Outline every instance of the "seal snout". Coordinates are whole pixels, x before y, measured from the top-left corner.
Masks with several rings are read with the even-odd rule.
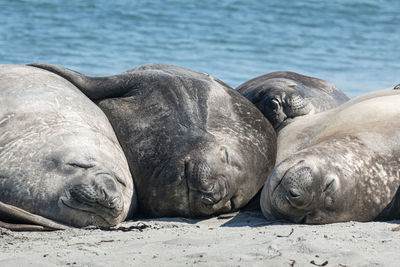
[[[124,206],[123,198],[116,182],[109,174],[101,173],[84,183],[74,184],[67,192],[66,197],[62,197],[61,199],[64,204],[70,208],[96,214],[106,220],[111,222],[117,218],[122,214]]]
[[[116,210],[117,211],[121,211],[123,208],[123,203],[120,192],[119,191],[116,182],[107,174],[101,174],[96,177],[96,183],[97,181],[99,187],[98,190],[98,197],[97,202],[107,208]]]
[[[291,118],[308,114],[311,110],[312,108],[309,102],[300,95],[298,94],[293,94],[289,96],[291,97],[287,97],[286,101],[287,105],[285,107],[285,112],[287,116]]]
[[[304,208],[310,204],[312,200],[312,181],[313,177],[311,168],[302,164],[294,166],[287,171],[283,177],[281,183],[282,188],[284,188],[285,192],[285,198],[293,208]]]
[[[286,197],[286,198],[291,205],[292,206],[297,208],[301,208],[305,206],[309,203],[309,200],[304,192],[299,192],[299,190],[289,189],[287,194]]]
[[[189,200],[192,216],[208,216],[225,205],[223,200],[226,199],[228,192],[228,188],[227,179],[215,169],[205,160],[199,159],[201,160],[192,160],[185,163],[185,175],[187,180],[189,191]]]
[[[220,202],[225,196],[226,194],[226,190],[224,190],[220,184],[220,181],[213,179],[206,184],[202,186],[199,188],[200,200],[203,204],[207,206],[211,206],[216,204]]]

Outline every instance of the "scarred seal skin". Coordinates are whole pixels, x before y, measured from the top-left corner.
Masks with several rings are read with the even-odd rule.
[[[400,91],[392,88],[360,96],[335,109],[313,115],[288,125],[284,130],[293,135],[291,140],[301,137],[310,127],[317,130],[308,133],[310,137],[302,143],[293,143],[289,150],[294,153],[288,153],[274,169],[268,177],[262,192],[260,203],[264,216],[270,220],[283,219],[291,221],[312,224],[318,224],[351,221],[391,220],[400,218],[400,195],[399,191],[400,179],[400,105]]]
[[[287,71],[277,71],[260,76],[244,83],[235,89],[251,101],[268,119],[276,130],[278,131],[290,123],[293,119],[298,117],[322,112],[337,107],[350,99],[347,96],[333,85],[323,80]]]
[[[32,67],[13,65],[0,65],[0,200],[6,208],[6,214],[1,214],[3,219],[8,217],[11,221],[20,210],[52,220],[67,225],[78,227],[93,225],[104,227],[116,226],[136,209],[136,196],[126,158],[113,130],[104,113],[72,84],[59,76],[44,70]],[[29,223],[41,223],[34,220]]]
[[[90,77],[59,66],[36,63],[33,66],[51,71],[69,80],[90,98],[94,100],[109,118],[127,157],[138,194],[139,211],[150,216],[181,216],[198,217],[214,215],[239,209],[247,203],[262,186],[275,161],[276,153],[276,134],[270,123],[264,117],[248,100],[219,80],[207,74],[175,66],[159,64],[147,64],[117,75],[105,77]]]

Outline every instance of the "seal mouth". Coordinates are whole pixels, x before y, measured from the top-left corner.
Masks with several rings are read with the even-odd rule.
[[[95,215],[101,221],[95,221],[90,223],[100,226],[116,226],[119,222],[119,218],[122,214],[122,210],[105,208],[99,204],[94,203],[92,204],[80,202],[64,196],[60,198],[62,204],[67,207],[71,209]]]
[[[288,168],[282,175],[278,175],[276,172],[270,175],[274,175],[273,176],[268,178],[269,183],[271,183],[271,186],[268,186],[273,189],[271,190],[270,191],[270,196],[274,195],[276,191],[281,184],[283,180],[283,177],[289,172],[290,168]]]
[[[189,188],[192,193],[199,195],[199,199],[203,205],[204,204],[206,207],[210,207],[217,205],[223,201],[227,196],[228,195],[225,189],[225,186],[221,186],[218,182],[216,182],[209,191],[199,190],[197,190],[193,188]],[[219,187],[219,189],[213,190],[217,187]]]
[[[201,190],[189,186],[188,195],[189,208],[189,212],[191,217],[198,217],[209,216],[216,213],[223,212],[227,211],[228,212],[232,210],[235,206],[233,202],[233,197],[231,198],[228,197],[228,192],[224,185],[222,190],[213,191],[209,191]],[[217,186],[220,183],[216,182]]]

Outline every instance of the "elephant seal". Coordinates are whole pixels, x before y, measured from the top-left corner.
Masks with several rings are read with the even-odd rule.
[[[260,76],[244,83],[235,89],[251,101],[268,119],[276,130],[281,129],[290,122],[294,118],[305,115],[318,113],[330,109],[334,108],[349,100],[347,96],[333,85],[325,81],[315,78],[302,75],[297,73],[286,71],[277,71]]]
[[[400,91],[391,89],[370,93],[354,99],[333,110],[309,116],[303,120],[296,121],[287,126],[285,130],[300,133],[305,129],[313,124],[319,125],[304,143],[293,153],[276,166],[267,179],[261,194],[260,202],[263,213],[268,220],[283,219],[299,223],[318,224],[351,221],[391,220],[400,218],[400,195],[398,191],[400,183],[400,105]]]
[[[270,123],[264,117],[250,102],[224,83],[207,74],[175,66],[159,64],[149,64],[140,66],[121,74],[107,77],[89,77],[74,71],[58,66],[36,63],[30,65],[51,71],[69,80],[98,104],[108,117],[126,154],[137,192],[139,209],[145,216],[168,216],[203,217],[236,210],[243,206],[259,191],[275,162],[276,152],[276,134]]]
[[[105,114],[90,100],[68,81],[50,72],[32,67],[13,65],[0,65],[0,217],[3,225],[18,229],[18,223],[43,225],[46,229],[63,229],[62,224],[77,227],[92,225],[103,227],[115,226],[126,218],[137,207],[132,180],[125,155]]]

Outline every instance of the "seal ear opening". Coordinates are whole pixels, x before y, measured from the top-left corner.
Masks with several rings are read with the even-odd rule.
[[[64,230],[69,229],[69,227],[38,215],[33,214],[26,211],[17,207],[4,203],[0,201],[0,227],[15,231],[45,231]]]

